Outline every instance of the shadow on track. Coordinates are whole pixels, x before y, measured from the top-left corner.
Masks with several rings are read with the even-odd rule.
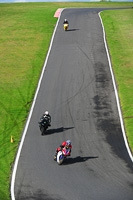
[[[84,162],[90,159],[94,159],[98,158],[98,156],[94,156],[82,157],[78,156],[74,158],[70,158],[66,157],[68,158],[64,160],[63,165],[73,164],[77,163]]]
[[[49,135],[56,133],[61,133],[70,129],[73,129],[75,127],[67,127],[69,128],[59,127],[61,128],[54,129],[50,129],[46,131],[46,135],[45,133],[44,136]]]
[[[76,31],[81,29],[68,29],[67,32],[72,31]]]

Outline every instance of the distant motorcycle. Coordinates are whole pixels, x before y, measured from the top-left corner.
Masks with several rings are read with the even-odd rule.
[[[47,129],[48,129],[49,125],[48,126],[48,121],[44,120],[46,121],[40,122],[38,122],[39,124],[40,129],[41,133],[41,135],[44,135],[45,134]]]
[[[64,159],[66,159],[67,156],[70,156],[70,151],[71,151],[69,147],[65,146],[62,150],[58,151],[57,155],[54,156],[54,160],[57,161],[58,165],[61,165],[63,163]]]
[[[64,30],[67,31],[68,29],[68,24],[66,22],[64,25]]]

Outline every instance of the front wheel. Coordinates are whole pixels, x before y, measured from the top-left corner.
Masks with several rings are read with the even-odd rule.
[[[64,157],[62,151],[59,151],[57,155],[57,161],[58,165],[61,165],[63,163]]]
[[[61,165],[63,162],[64,158],[62,157],[60,157],[59,160],[58,165]]]
[[[47,127],[46,126],[42,126],[40,127],[41,133],[41,135],[44,135],[47,129]]]
[[[44,127],[42,126],[40,127],[41,135],[44,135]]]

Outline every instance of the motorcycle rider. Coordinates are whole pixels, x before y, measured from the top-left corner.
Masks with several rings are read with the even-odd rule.
[[[43,124],[43,123],[45,120],[48,124],[48,126],[51,126],[51,117],[48,111],[45,111],[45,112],[41,118],[39,124]]]
[[[63,23],[64,24],[68,24],[69,26],[68,20],[66,18]]]
[[[67,156],[71,156],[70,155],[72,147],[71,142],[72,141],[68,140],[64,142],[60,145],[60,147],[56,149],[56,156],[58,152],[64,148],[64,147],[69,148],[70,151],[68,152]]]

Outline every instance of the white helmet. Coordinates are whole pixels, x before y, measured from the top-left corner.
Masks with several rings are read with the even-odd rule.
[[[45,111],[45,115],[49,115],[49,112],[47,111]]]
[[[69,140],[65,141],[67,142],[67,145],[71,145],[71,141]]]

